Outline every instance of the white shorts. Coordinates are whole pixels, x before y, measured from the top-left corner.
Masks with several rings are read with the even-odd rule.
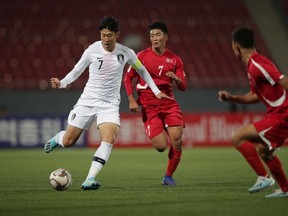
[[[87,130],[92,124],[95,121],[98,127],[101,123],[108,122],[114,123],[120,126],[119,106],[109,107],[110,108],[104,107],[93,107],[78,105],[76,105],[70,112],[69,116],[68,117],[68,124],[82,129]]]

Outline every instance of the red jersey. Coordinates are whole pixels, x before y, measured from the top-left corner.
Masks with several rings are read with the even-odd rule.
[[[138,53],[137,55],[139,59],[146,68],[149,73],[157,86],[159,90],[163,92],[172,98],[174,98],[172,80],[164,74],[170,71],[174,72],[177,77],[181,79],[181,83],[177,85],[179,90],[186,90],[187,84],[182,61],[181,58],[169,50],[167,48],[163,54],[164,55],[159,56],[154,52],[153,52],[151,47]],[[133,78],[137,77],[136,89],[138,94],[138,102],[140,105],[151,104],[160,105],[164,103],[168,103],[172,100],[166,99],[160,100],[156,98],[154,94],[149,87],[145,82],[132,67],[129,67],[126,74],[125,73],[124,81],[126,92],[128,96],[133,94],[133,87],[132,82]]]
[[[248,79],[249,77],[251,91],[253,91],[266,106],[267,110],[267,114],[281,114],[285,113],[288,114],[288,105],[287,92],[282,86],[277,83],[284,76],[269,59],[255,52],[250,58],[248,62]]]

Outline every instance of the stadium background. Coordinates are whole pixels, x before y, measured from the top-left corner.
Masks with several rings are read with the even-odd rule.
[[[232,131],[249,121],[259,118],[263,113],[264,109],[263,105],[242,106],[218,102],[217,96],[219,89],[228,89],[234,92],[245,93],[248,89],[248,84],[245,72],[245,66],[235,58],[231,48],[230,35],[234,28],[243,25],[250,25],[256,30],[257,47],[259,51],[273,60],[282,72],[286,74],[288,63],[286,59],[288,47],[287,30],[288,0],[266,0],[262,1],[252,0],[204,0],[133,1],[129,0],[88,1],[73,0],[69,1],[25,0],[0,0],[0,115],[0,147],[38,147],[58,131],[66,126],[65,120],[70,110],[80,96],[88,75],[87,70],[79,80],[72,84],[69,90],[51,90],[49,82],[50,77],[63,77],[69,72],[80,57],[84,49],[99,38],[98,22],[104,15],[116,16],[120,20],[121,34],[119,42],[133,48],[136,52],[150,45],[147,27],[152,20],[162,20],[167,23],[169,30],[168,48],[180,55],[184,63],[189,87],[186,92],[175,91],[176,97],[183,110],[186,122],[185,141],[185,146],[202,145],[229,145],[229,139]],[[143,146],[150,145],[144,133],[142,123],[139,115],[129,114],[127,98],[123,87],[121,92],[122,98],[120,109],[122,117],[122,128],[118,137],[118,146]],[[98,145],[99,138],[94,127],[78,141],[78,146],[88,145],[92,147]]]

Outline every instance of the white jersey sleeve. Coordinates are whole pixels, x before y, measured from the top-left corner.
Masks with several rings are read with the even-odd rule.
[[[76,80],[84,71],[89,65],[90,63],[89,52],[89,48],[87,48],[84,52],[80,59],[74,67],[61,81],[60,88],[64,88],[69,84],[70,84]]]
[[[143,79],[148,85],[156,96],[158,94],[161,92],[156,85],[151,76],[147,70],[142,64],[133,50],[130,51],[132,51],[131,53],[132,57],[131,58],[128,62],[137,72]]]

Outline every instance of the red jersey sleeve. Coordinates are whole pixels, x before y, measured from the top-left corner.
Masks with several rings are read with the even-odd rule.
[[[184,70],[183,63],[180,57],[177,57],[176,60],[176,65],[175,65],[176,67],[174,72],[177,77],[181,79],[181,81],[179,85],[177,82],[177,86],[179,90],[185,91],[187,88],[187,83],[186,76]]]
[[[131,66],[129,66],[125,74],[124,79],[124,83],[127,96],[132,95],[133,95],[133,79],[138,76],[138,74],[135,69]]]

